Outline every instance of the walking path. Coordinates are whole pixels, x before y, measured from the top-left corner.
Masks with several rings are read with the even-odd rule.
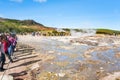
[[[18,50],[14,53],[14,57],[16,57],[12,60],[15,62],[12,63],[11,64],[7,58],[5,64],[4,68],[8,70],[3,71],[5,72],[0,72],[1,78],[0,76],[0,80],[6,80],[8,79],[4,79],[5,75],[11,75],[14,79],[15,80],[31,80],[30,75],[29,73],[28,75],[29,68],[27,67],[37,62],[42,61],[40,60],[42,59],[38,58],[38,54],[33,54],[33,52],[34,48],[31,47],[26,45],[20,44],[18,44],[17,48]]]

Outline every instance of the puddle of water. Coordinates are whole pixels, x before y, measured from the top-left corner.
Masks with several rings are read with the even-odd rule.
[[[59,61],[64,61],[68,59],[70,57],[62,55],[60,56],[58,56],[57,59]]]

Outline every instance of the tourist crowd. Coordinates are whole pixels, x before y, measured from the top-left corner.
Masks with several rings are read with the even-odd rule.
[[[0,71],[4,71],[5,69],[4,70],[4,65],[6,60],[6,56],[10,61],[12,64],[13,62],[13,57],[12,57],[16,47],[17,42],[17,38],[15,34],[11,34],[7,33],[6,34],[2,33],[0,35]]]

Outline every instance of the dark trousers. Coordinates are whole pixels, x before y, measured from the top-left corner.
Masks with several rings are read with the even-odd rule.
[[[3,69],[4,65],[6,60],[5,55],[4,53],[1,53],[0,60],[0,69]]]
[[[6,54],[6,55],[10,61],[10,62],[14,62],[13,61],[8,51],[4,53]]]

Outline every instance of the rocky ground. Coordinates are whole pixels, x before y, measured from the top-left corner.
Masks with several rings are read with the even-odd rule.
[[[5,64],[4,68],[7,69],[3,72],[0,72],[0,80],[33,80],[32,72],[31,71],[41,66],[38,66],[43,63],[45,61],[52,59],[52,56],[48,55],[45,55],[34,53],[34,48],[30,47],[30,46],[19,43],[18,42],[17,50],[14,54],[13,59],[14,62],[12,63],[11,64],[7,58],[7,62],[6,60]],[[39,65],[38,63],[39,61]]]
[[[4,72],[0,72],[0,75],[3,76],[3,74],[8,75],[10,75],[14,77],[14,80],[120,80],[120,70],[119,66],[120,62],[120,37],[118,36],[109,36],[99,35],[83,37],[75,38],[77,37],[39,37],[35,36],[35,37],[29,35],[27,36],[19,36],[19,40],[20,44],[18,46],[17,50],[19,51],[15,52],[15,56],[14,63],[9,63],[7,59],[6,66],[4,67],[8,69]],[[81,50],[85,48],[80,48],[83,45],[89,47],[84,51],[85,50]],[[63,51],[67,51],[68,52],[63,52]],[[75,52],[76,50],[76,54]]]
[[[72,39],[69,41],[72,43],[77,43],[87,45],[93,46],[94,47],[90,48],[84,52],[83,57],[87,60],[85,61],[89,64],[95,64],[96,67],[99,63],[99,68],[100,66],[99,70],[98,71],[97,69],[93,71],[96,72],[97,78],[99,78],[94,80],[120,80],[120,69],[117,69],[118,66],[119,68],[119,65],[118,64],[120,64],[119,61],[120,63],[120,51],[118,50],[120,46],[120,37],[118,36],[101,35],[96,35],[96,36],[83,37]],[[114,67],[113,71],[108,72],[110,71],[104,68],[106,67],[108,68],[111,66],[115,66],[117,67],[115,68],[116,67]],[[102,56],[101,52],[107,51],[109,50],[113,50],[113,52],[106,53],[108,54],[107,57],[105,52]],[[93,54],[96,50],[97,54],[96,56]],[[94,55],[97,60],[93,59],[93,57]],[[103,60],[105,62],[100,62]],[[102,63],[106,62],[105,63],[105,64]],[[117,64],[116,64],[117,62],[119,63]],[[103,67],[100,67],[101,65]],[[113,54],[112,56],[110,55]],[[108,64],[113,64],[111,65]],[[106,66],[110,66],[108,67]],[[111,68],[112,71],[112,67]]]

